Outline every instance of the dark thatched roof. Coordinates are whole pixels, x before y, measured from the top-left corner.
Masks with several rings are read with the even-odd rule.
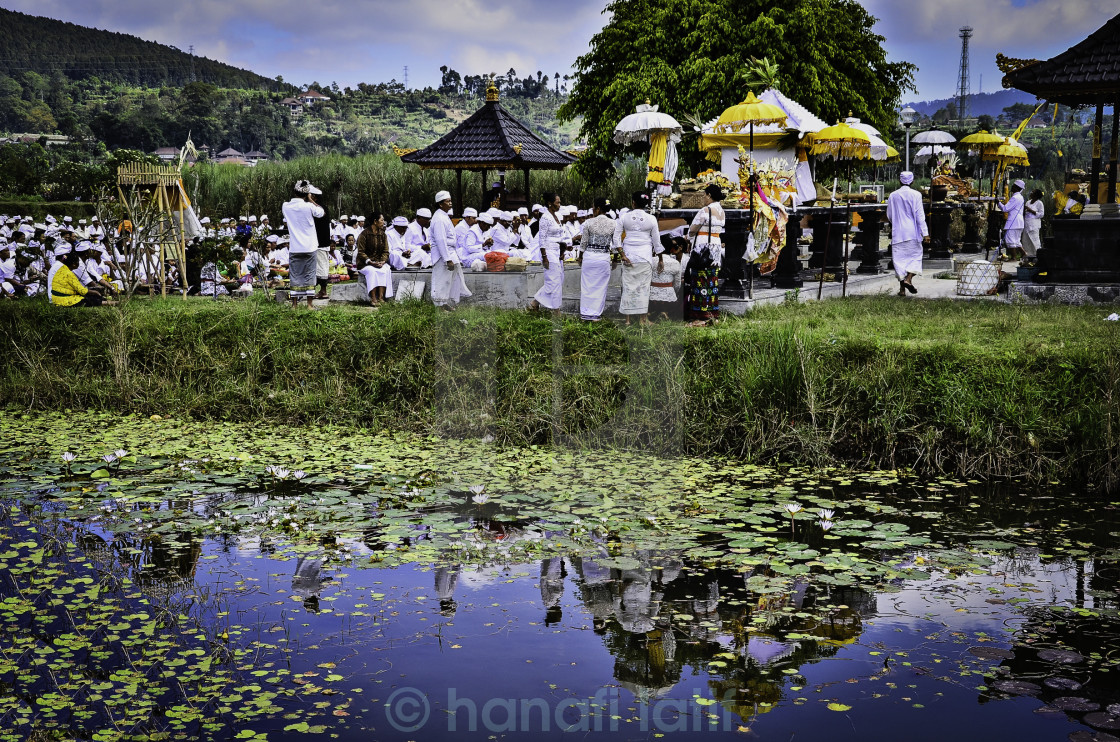
[[[1003,79],[1003,87],[1020,89],[1052,102],[1073,105],[1120,102],[1120,15],[1117,15],[1083,41],[1049,60],[1030,63],[1008,72]]]
[[[462,169],[469,170],[498,169],[520,170],[531,169],[562,169],[575,162],[576,158],[550,146],[505,110],[497,99],[496,91],[492,90],[482,108],[450,132],[429,146],[401,157],[402,162],[417,164],[426,169]]]

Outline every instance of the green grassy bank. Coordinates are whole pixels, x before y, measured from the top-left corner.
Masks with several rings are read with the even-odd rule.
[[[730,318],[718,328],[691,329],[669,324],[630,330],[483,308],[440,314],[427,304],[389,305],[375,312],[351,307],[299,313],[267,302],[145,301],[94,311],[59,311],[39,302],[0,302],[0,338],[4,343],[0,404],[19,409],[99,409],[142,414],[307,425],[342,423],[365,428],[397,428],[451,436],[488,436],[515,444],[612,445],[657,452],[725,453],[759,462],[783,461],[822,467],[840,463],[978,478],[1016,477],[1028,482],[1058,480],[1090,490],[1116,489],[1120,475],[1120,323],[1104,322],[1101,308],[1020,307],[981,302],[909,302],[888,298],[853,298],[841,301],[761,308],[745,319]]]

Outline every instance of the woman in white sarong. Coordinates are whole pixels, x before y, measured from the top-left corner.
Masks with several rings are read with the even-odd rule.
[[[595,201],[592,218],[583,223],[582,252],[579,259],[581,270],[580,318],[585,321],[595,322],[600,320],[605,306],[606,295],[612,267],[612,250],[618,246],[614,243],[615,223],[606,213],[611,203],[605,198],[599,198]]]
[[[394,295],[391,269],[389,263],[389,247],[386,235],[386,222],[381,212],[373,212],[367,219],[367,227],[358,237],[355,263],[365,282],[366,291],[372,305],[376,306]]]
[[[619,244],[623,263],[622,280],[622,295],[619,310],[626,318],[626,325],[630,324],[632,315],[638,315],[641,324],[648,324],[649,299],[653,270],[654,248],[660,245],[660,236],[657,219],[644,210],[649,204],[649,195],[644,192],[637,192],[632,195],[633,209],[620,217],[615,228],[615,242]]]
[[[544,270],[544,285],[536,294],[529,307],[529,311],[537,311],[543,306],[557,314],[562,307],[564,269],[561,255],[566,246],[564,242],[568,234],[562,226],[557,213],[560,208],[560,199],[556,193],[545,193],[544,201],[547,211],[542,214],[537,239],[541,253]]]

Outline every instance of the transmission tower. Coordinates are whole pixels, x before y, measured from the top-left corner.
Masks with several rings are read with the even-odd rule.
[[[194,46],[190,44],[189,48],[190,60],[190,82],[196,82],[195,66],[194,61]]]
[[[407,91],[408,88],[408,71],[409,69],[407,65],[403,67],[404,79],[404,86]]]
[[[973,27],[966,26],[960,28],[959,36],[962,40],[962,48],[957,92],[958,104],[958,120],[963,121],[968,118],[969,110],[970,84],[969,57],[969,40],[973,34]]]

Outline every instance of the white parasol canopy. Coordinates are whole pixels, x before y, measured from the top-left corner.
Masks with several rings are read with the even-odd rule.
[[[928,145],[921,148],[912,158],[912,162],[919,164],[923,164],[932,157],[944,154],[949,154],[954,152],[953,148],[942,145]]]
[[[616,143],[623,144],[631,144],[649,139],[650,135],[656,132],[667,132],[671,141],[679,141],[682,130],[680,123],[670,115],[658,111],[658,106],[647,103],[636,106],[636,112],[625,117],[615,126],[613,138]]]
[[[917,134],[912,137],[911,141],[918,144],[941,145],[949,144],[956,141],[955,137],[948,132],[936,129],[931,129]]]
[[[868,124],[864,124],[857,118],[849,117],[844,119],[844,123],[868,135],[871,141],[870,159],[874,161],[885,161],[890,156],[888,152],[888,146],[881,136],[876,128]]]

